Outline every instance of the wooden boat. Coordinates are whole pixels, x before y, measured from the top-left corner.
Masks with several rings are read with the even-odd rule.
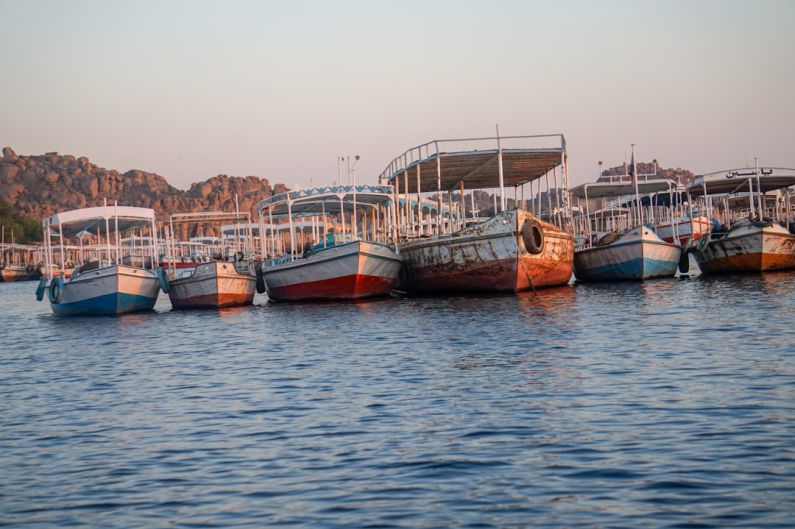
[[[567,284],[571,278],[574,240],[571,229],[567,189],[565,141],[562,135],[500,137],[498,129],[497,137],[456,140],[435,140],[409,150],[394,159],[382,173],[381,179],[392,186],[394,196],[392,217],[399,235],[399,250],[405,262],[399,288],[413,293],[490,291],[513,292]],[[476,217],[473,193],[469,195],[469,217],[467,213],[466,187],[472,191],[489,188],[499,188],[499,208],[496,193],[494,210],[489,218]],[[429,208],[421,193],[435,193],[437,208]],[[541,204],[541,180],[546,177],[548,203]],[[530,184],[530,201],[518,200],[519,190],[524,197],[525,184]],[[518,148],[502,149],[504,140],[524,144]],[[514,189],[513,207],[509,208],[506,190]],[[555,191],[550,185],[550,173],[555,181]],[[548,221],[540,220],[545,207]],[[458,201],[452,198],[452,191],[458,191]],[[537,192],[533,195],[533,182],[537,182]],[[457,147],[466,143],[466,150]],[[451,148],[444,153],[440,147]]]
[[[242,239],[238,237],[230,241],[231,247],[227,246],[219,239],[215,240],[216,259],[211,259],[204,262],[195,262],[196,260],[205,261],[204,257],[192,256],[193,266],[178,266],[176,259],[171,259],[168,271],[162,284],[163,289],[168,295],[174,309],[207,308],[219,308],[250,305],[253,301],[257,281],[252,260],[251,233],[247,237]],[[246,213],[203,212],[178,214],[172,215],[170,233],[174,234],[174,224],[204,225],[244,220],[249,224],[250,215]],[[233,258],[228,261],[224,259],[230,249],[234,252]],[[175,248],[177,241],[169,240],[169,246]]]
[[[0,265],[0,281],[5,282],[26,281],[39,279],[40,276],[37,268],[31,264],[26,266],[9,264],[7,265]]]
[[[714,233],[701,244],[696,245],[695,257],[703,273],[725,273],[758,272],[795,269],[795,235],[786,227],[771,221],[762,222],[746,219],[736,223],[727,231]]]
[[[782,168],[760,168],[757,161],[756,167],[736,169],[699,176],[690,189],[691,195],[702,197],[707,208],[716,216],[720,215],[724,220],[722,226],[696,244],[694,254],[702,272],[712,274],[758,272],[795,269],[795,221],[791,198],[791,189],[795,184],[795,170]]]
[[[363,186],[350,185],[317,188],[281,194],[261,202],[258,206],[261,219],[271,218],[270,226],[275,226],[273,218],[287,217],[290,227],[290,245],[293,250],[286,254],[266,260],[261,267],[269,298],[280,301],[319,300],[350,300],[387,295],[391,292],[402,263],[401,257],[388,244],[388,234],[383,221],[387,217],[391,188],[383,186]],[[293,217],[319,216],[323,219],[322,231],[327,233],[306,244],[303,251],[298,251]],[[262,247],[277,247],[267,243],[268,234],[262,230]],[[332,215],[334,226],[329,229],[328,219]]]
[[[670,179],[657,179],[655,175],[634,175],[634,153],[629,178],[618,177],[614,180],[599,181],[582,185],[572,189],[572,197],[585,200],[585,213],[574,220],[578,233],[578,243],[574,253],[575,277],[580,281],[637,280],[674,276],[682,258],[681,233],[677,233],[678,224],[671,222],[672,216],[662,208],[651,206],[652,200],[648,201],[650,207],[643,207],[643,198],[666,192],[672,194],[677,184]],[[617,203],[628,202],[627,206],[603,209],[590,214],[588,209],[589,200],[617,199]],[[667,219],[672,242],[666,241],[656,233],[656,220]]]
[[[620,234],[614,232],[604,236],[593,246],[576,250],[574,256],[575,275],[578,280],[587,281],[626,280],[640,280],[661,277],[671,277],[675,275],[682,253],[681,246],[664,241],[645,225]]]
[[[572,273],[571,260],[573,245],[572,236],[549,223],[539,220],[526,210],[508,210],[476,225],[465,228],[445,236],[407,241],[399,247],[405,263],[404,288],[410,292],[477,291],[518,291],[567,284]]]
[[[157,299],[159,288],[158,269],[122,265],[124,256],[122,247],[116,243],[121,232],[133,229],[147,230],[156,235],[154,210],[144,208],[106,205],[101,207],[78,209],[57,214],[44,220],[45,262],[46,275],[41,281],[37,290],[37,299],[42,300],[46,292],[54,313],[58,315],[113,315],[152,309]],[[96,233],[98,243],[104,242],[105,251],[100,259],[82,263],[68,279],[64,279],[66,258],[62,254],[60,274],[56,274],[53,258],[51,239],[57,237],[62,252],[66,238],[81,236],[85,233]],[[156,242],[143,249],[148,252],[149,263],[155,262]]]
[[[5,226],[2,226],[2,236],[0,236],[0,282],[9,282],[35,280],[39,278],[38,269],[35,265],[40,252],[39,247],[31,245],[19,244],[16,242],[13,230],[10,231],[10,243],[6,243],[6,231]]]
[[[203,263],[198,263],[192,268],[177,269],[173,279],[169,280],[168,294],[173,307],[177,309],[202,308],[219,308],[250,305],[253,301],[256,283],[256,278],[251,264],[218,261]]]

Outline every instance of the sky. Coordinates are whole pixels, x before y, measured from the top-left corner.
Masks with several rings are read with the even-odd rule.
[[[631,142],[636,144],[638,160],[658,159],[663,166],[688,168],[698,173],[743,166],[757,155],[764,166],[795,166],[795,1],[480,1],[178,1],[0,0],[0,146],[10,146],[19,154],[61,153],[87,156],[95,163],[110,169],[139,169],[159,173],[180,189],[217,174],[260,176],[292,186],[328,185],[337,179],[337,155],[360,155],[357,182],[373,184],[388,162],[408,148],[435,139],[493,135],[498,122],[503,135],[561,133],[566,136],[572,185],[596,179],[599,159],[607,166],[620,165]]]

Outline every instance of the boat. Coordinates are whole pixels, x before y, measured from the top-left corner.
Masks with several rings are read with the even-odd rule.
[[[261,201],[258,205],[262,224],[267,217],[271,233],[261,230],[262,248],[278,248],[267,242],[275,240],[274,219],[287,219],[290,238],[288,252],[282,255],[275,255],[262,263],[262,272],[269,299],[277,301],[330,300],[353,300],[388,295],[392,291],[402,264],[401,257],[391,243],[385,221],[391,206],[391,188],[386,186],[357,185],[353,184],[314,188],[284,193]],[[296,242],[295,219],[308,217],[319,218],[315,235],[306,234],[303,247]]]
[[[6,243],[6,231],[5,226],[2,226],[2,234],[0,237],[0,282],[9,282],[35,280],[40,277],[36,263],[39,252],[39,247],[31,245],[19,244],[16,241],[13,229],[10,232],[10,243]]]
[[[36,263],[36,256],[39,252],[36,246],[12,243],[10,244],[0,244],[0,282],[10,282],[34,280],[41,278]]]
[[[657,193],[667,193],[671,198],[676,188],[676,182],[668,179],[659,179],[654,175],[635,175],[634,151],[628,178],[620,177],[588,183],[572,189],[572,196],[577,199],[584,199],[585,206],[582,214],[575,221],[578,233],[578,243],[574,253],[574,274],[578,281],[637,280],[674,276],[682,258],[681,234],[676,232],[680,223],[674,221],[669,209],[654,205]],[[604,208],[589,214],[589,200],[595,200],[617,199],[619,207]],[[671,240],[666,242],[657,232],[657,221],[667,219]],[[644,207],[644,197],[650,206]]]
[[[611,232],[598,239],[594,245],[576,249],[574,256],[575,277],[581,281],[630,280],[640,280],[675,276],[682,253],[681,246],[664,241],[647,226],[641,226],[624,233]]]
[[[211,256],[193,254],[190,261],[186,262],[169,259],[163,283],[163,289],[168,295],[174,309],[209,308],[213,309],[249,305],[253,303],[257,280],[250,243],[253,239],[250,232],[246,238],[237,237],[229,242],[231,246],[220,239],[199,240],[194,237],[193,242],[210,244],[213,250]],[[170,219],[170,234],[175,234],[174,225],[203,226],[231,221],[245,220],[250,225],[250,213],[199,212],[175,214]],[[172,238],[166,242],[172,249],[171,255],[177,255],[177,242]]]
[[[714,219],[716,227],[696,244],[693,253],[701,271],[708,274],[747,273],[795,269],[795,228],[792,201],[792,188],[795,184],[795,169],[779,168],[761,168],[756,160],[755,167],[732,169],[698,176],[689,190],[692,196],[701,198]]]
[[[433,140],[408,150],[393,159],[382,173],[379,179],[392,187],[394,208],[392,215],[404,265],[399,288],[413,294],[475,292],[516,292],[568,284],[571,278],[574,242],[571,225],[565,140],[563,135],[500,136],[499,126],[495,137]],[[493,208],[490,215],[476,209],[475,192],[495,188]],[[437,202],[435,208],[427,207],[424,192]],[[509,200],[508,191],[513,188],[513,201]],[[542,180],[546,181],[546,192],[542,193]],[[529,199],[523,198],[527,186]],[[503,148],[503,144],[512,144],[512,148]]]
[[[702,237],[708,234],[711,228],[711,223],[708,218],[702,215],[684,215],[676,218],[671,221],[664,222],[656,226],[656,233],[665,242],[672,243],[678,240],[678,244],[684,248],[696,243]]]
[[[146,230],[156,237],[155,214],[153,209],[106,204],[102,206],[67,211],[45,218],[43,222],[44,234],[45,274],[40,283],[36,295],[38,300],[48,297],[52,310],[57,315],[115,315],[132,312],[152,310],[157,299],[160,286],[158,269],[151,266],[156,261],[156,242],[135,250],[144,252],[150,266],[144,267],[123,264],[123,260],[131,250],[123,248],[119,242],[121,233],[133,229]],[[67,259],[65,253],[66,241],[71,238],[95,238],[99,254],[86,254],[69,278],[65,277]],[[53,252],[56,248],[60,252],[60,270],[56,270]],[[58,245],[52,244],[54,238],[58,241]]]

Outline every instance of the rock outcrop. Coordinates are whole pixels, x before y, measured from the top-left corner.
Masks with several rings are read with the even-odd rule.
[[[19,213],[32,218],[39,219],[63,210],[102,205],[103,199],[120,204],[153,208],[161,221],[173,213],[217,210],[233,212],[237,195],[241,212],[250,211],[255,219],[255,206],[258,201],[286,189],[282,184],[272,187],[267,179],[254,176],[239,177],[219,175],[202,182],[194,183],[186,192],[173,187],[160,175],[135,169],[122,173],[92,164],[88,158],[63,155],[53,152],[42,155],[20,156],[7,146],[0,161],[0,197],[6,200]]]
[[[661,164],[656,160],[650,163],[642,162],[637,162],[637,172],[641,175],[649,174],[656,175],[657,178],[664,178],[673,179],[683,184],[689,184],[695,177],[694,173],[688,170],[680,168],[663,168]],[[602,178],[599,180],[605,180],[610,176],[619,176],[628,174],[627,165],[626,163],[619,166],[613,167],[602,171]]]

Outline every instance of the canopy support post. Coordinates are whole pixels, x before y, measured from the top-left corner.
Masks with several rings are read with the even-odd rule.
[[[500,204],[502,213],[506,210],[506,200],[504,184],[504,177],[503,160],[501,144],[499,124],[497,124],[496,127],[497,138],[498,152],[498,166],[499,178],[500,196],[501,202]]]

